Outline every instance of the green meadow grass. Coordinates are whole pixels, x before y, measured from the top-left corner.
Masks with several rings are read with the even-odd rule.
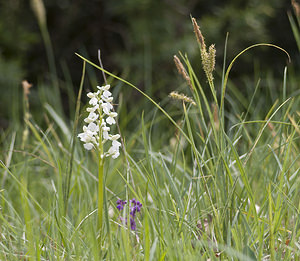
[[[24,95],[24,124],[1,132],[2,150],[1,157],[0,260],[298,260],[300,255],[299,202],[300,183],[299,174],[300,162],[299,91],[290,89],[293,80],[286,67],[282,70],[282,89],[271,106],[265,107],[264,97],[259,96],[260,80],[253,84],[251,95],[246,95],[241,88],[230,82],[230,69],[237,64],[239,55],[251,55],[250,48],[258,48],[262,45],[281,50],[282,55],[288,55],[280,48],[270,44],[258,44],[245,49],[229,64],[224,56],[223,72],[218,76],[222,86],[215,86],[212,78],[199,80],[186,54],[179,57],[190,82],[178,81],[179,91],[191,96],[196,105],[182,101],[171,101],[169,97],[158,103],[131,83],[111,73],[80,55],[83,64],[82,79],[77,101],[73,100],[74,121],[65,120],[61,112],[61,104],[43,104],[44,119],[43,124],[37,122],[30,112],[30,103]],[[80,102],[86,94],[85,81],[93,79],[85,73],[92,68],[105,72],[112,87],[114,97],[119,97],[117,107],[120,129],[125,145],[119,159],[108,159],[104,164],[103,225],[98,227],[98,169],[96,152],[85,151],[77,136],[81,129],[83,120],[86,116],[85,105]],[[116,200],[128,200],[136,197],[143,205],[141,213],[137,213],[137,231],[132,231],[120,221],[120,216],[126,217],[129,210],[126,206],[121,214],[116,207]],[[136,108],[128,112],[122,99],[129,87],[142,94]],[[204,46],[199,46],[202,53]],[[125,101],[130,102],[128,96]]]

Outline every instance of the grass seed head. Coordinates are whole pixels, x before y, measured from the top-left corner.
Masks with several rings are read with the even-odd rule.
[[[213,72],[215,68],[215,64],[216,50],[214,45],[210,45],[207,52],[206,45],[204,39],[204,38],[197,23],[195,18],[192,18],[192,22],[193,24],[194,30],[198,43],[200,44],[201,52],[202,65],[206,75],[208,79],[208,81],[212,82],[213,80],[213,76],[212,72]]]
[[[213,45],[210,45],[209,50],[209,62],[210,66],[209,70],[211,74],[213,72],[215,68],[215,64],[216,50],[214,43]]]
[[[200,30],[200,28],[197,23],[195,18],[192,18],[192,22],[193,24],[194,30],[197,40],[201,47],[201,51],[204,50],[206,50],[206,46],[203,35],[202,34]]]
[[[204,49],[201,53],[202,63],[203,69],[207,77],[208,81],[213,81],[213,72],[215,68],[215,64],[216,50],[214,45],[210,45],[208,52],[205,50]]]
[[[23,80],[22,83],[23,91],[25,100],[26,99],[28,99],[28,95],[30,94],[30,89],[32,86],[32,84],[28,83],[28,82],[27,80]]]
[[[170,97],[177,100],[180,100],[184,102],[190,103],[196,106],[196,105],[195,101],[191,98],[181,93],[179,93],[174,91],[170,93],[169,96]]]
[[[183,77],[187,82],[192,91],[193,91],[193,86],[191,82],[191,80],[183,65],[180,60],[175,54],[174,57],[174,62],[177,68],[179,74],[183,76]]]

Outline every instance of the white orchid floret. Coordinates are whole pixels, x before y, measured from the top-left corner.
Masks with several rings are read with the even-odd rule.
[[[86,150],[90,150],[94,148],[94,145],[91,143],[88,143],[84,144],[84,147]]]
[[[108,157],[109,156],[114,155],[118,153],[119,153],[119,147],[117,147],[111,146],[109,150],[108,151],[106,156]]]
[[[89,92],[87,95],[87,97],[91,99],[95,97],[95,93]]]
[[[96,134],[99,130],[99,126],[97,125],[93,122],[91,122],[91,124],[90,122],[87,128],[87,130],[88,130],[92,132],[96,132]]]
[[[90,105],[96,106],[98,102],[98,101],[97,97],[95,97],[91,98],[91,100],[89,102]]]
[[[111,146],[106,155],[106,157],[111,156],[115,159],[116,158],[120,155],[119,150],[119,146]]]
[[[110,103],[113,101],[113,97],[109,97],[109,98],[102,97],[102,98],[105,102]]]
[[[115,112],[111,112],[108,114],[110,117],[114,117],[113,118],[117,116],[119,114]]]
[[[119,139],[120,137],[120,135],[118,134],[114,134],[116,135],[111,135],[110,139],[114,141],[115,140]]]
[[[89,124],[88,126],[83,126],[83,132],[86,133],[91,133],[91,135],[95,135],[98,133],[96,132],[91,131],[91,128],[90,130],[91,126],[90,128],[88,128]]]
[[[104,126],[102,128],[103,131],[108,131],[106,132],[110,131],[110,127]]]
[[[111,125],[116,123],[116,122],[114,118],[115,117],[118,115],[116,112],[111,112],[107,115],[109,116],[106,120],[107,123]]]
[[[97,141],[95,137],[93,136],[98,133],[94,132],[92,132],[88,130],[87,130],[82,133],[78,134],[78,136],[81,140],[81,141],[86,143],[91,142],[96,143]]]
[[[110,85],[109,84],[107,85],[99,87],[101,86],[97,86],[97,88],[101,91],[109,90],[110,89]]]
[[[115,147],[120,147],[121,145],[121,143],[120,142],[116,140],[112,140],[112,146]]]
[[[106,131],[104,131],[102,132],[103,136],[103,143],[107,140],[109,139],[109,133]]]
[[[77,137],[79,137],[81,141],[85,142],[85,133],[80,133],[80,135],[79,133]]]
[[[77,136],[79,137],[81,141],[86,143],[91,141],[92,137],[86,134],[86,133],[82,133]]]
[[[94,112],[99,108],[99,104],[96,104],[96,105],[92,107],[88,107],[86,110],[89,112]]]
[[[121,138],[116,136],[119,134],[115,135],[112,136],[114,136],[112,141],[112,145],[108,151],[106,156],[111,156],[115,159],[116,158],[120,155],[119,150],[119,146],[120,148],[121,144],[118,140],[117,142],[117,138]]]
[[[98,119],[99,115],[94,112],[90,112],[89,116],[84,120],[86,123],[90,123],[93,122]]]
[[[108,140],[110,137],[108,131],[110,131],[110,128],[105,126],[103,127],[102,128],[103,137],[104,141]]]
[[[103,110],[103,112],[107,115],[108,115],[112,112],[111,111],[109,111],[113,109],[113,105],[112,107],[111,103],[107,102],[103,103],[102,102],[101,106]]]
[[[109,117],[106,119],[106,122],[110,125],[112,125],[116,123],[117,122],[113,119],[115,118]]]
[[[106,99],[110,97],[111,97],[112,93],[110,91],[106,90],[105,90],[102,95],[101,98],[106,98]]]

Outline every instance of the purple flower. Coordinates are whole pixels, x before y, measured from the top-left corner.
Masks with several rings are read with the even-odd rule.
[[[131,230],[134,230],[135,232],[136,228],[136,223],[134,219],[135,218],[130,218],[130,222]]]
[[[136,230],[136,224],[135,219],[136,213],[141,211],[142,205],[140,202],[133,198],[133,199],[129,201],[130,211],[130,226],[131,230]],[[124,205],[128,202],[120,199],[115,203],[117,203],[117,207],[119,211],[123,210],[124,209]],[[119,217],[122,223],[123,221],[123,217]],[[127,219],[125,219],[125,222],[127,226]]]
[[[124,201],[120,199],[118,200],[117,200],[116,204],[117,202],[117,207],[119,211],[123,210],[124,206],[127,202],[128,201]]]
[[[142,204],[138,201],[137,201],[133,198],[134,199],[130,200],[130,208],[131,206],[130,211],[131,209],[130,214],[133,218],[135,218],[136,212],[140,212],[142,207]]]

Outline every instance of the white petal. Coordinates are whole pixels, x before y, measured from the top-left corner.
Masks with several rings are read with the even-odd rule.
[[[111,158],[116,159],[120,154],[121,153],[117,152],[111,156],[113,157]]]
[[[95,137],[93,137],[92,136],[91,141],[93,144],[97,144],[98,145],[97,141]]]
[[[117,147],[112,146],[112,148],[111,146],[107,153],[107,156],[112,156],[113,159],[114,157],[114,159],[118,157],[120,155],[119,150],[119,148]]]
[[[89,123],[93,122],[93,120],[89,118],[87,118],[83,120],[85,121],[83,122]]]
[[[82,133],[78,135],[78,136],[82,142],[88,143],[89,142],[94,138],[92,134],[89,132],[84,132],[86,133]]]
[[[106,120],[107,123],[111,125],[116,123],[117,122],[113,119],[115,118],[110,117],[109,116]]]
[[[118,134],[114,135],[112,135],[110,139],[112,140],[116,140],[120,138],[120,135]]]
[[[118,150],[118,148],[111,146],[108,151],[107,153],[110,155],[111,155],[115,154]]]
[[[87,126],[88,130],[90,130],[92,132],[98,132],[99,130],[99,126],[97,125],[93,122],[91,122],[90,124],[89,122],[88,128]]]
[[[85,122],[90,123],[96,120],[99,116],[99,115],[93,112],[90,112],[89,116],[84,120]]]
[[[121,145],[121,143],[116,140],[113,140],[112,142],[112,146],[116,148],[119,148]]]
[[[111,103],[113,101],[113,97],[106,98],[102,96],[100,97],[106,102]]]
[[[96,111],[99,107],[99,106],[97,103],[96,105],[92,107],[88,107],[86,110],[89,112],[95,112],[95,109]]]
[[[111,117],[115,117],[119,114],[115,112],[114,112],[110,112],[109,115]]]
[[[103,112],[108,115],[108,114],[112,113],[109,111],[114,108],[113,107],[110,103],[102,103],[101,106],[103,108]]]
[[[104,131],[107,131],[107,133],[110,129],[110,127],[107,127],[106,126],[102,127],[103,132]]]
[[[91,92],[90,91],[87,95],[87,97],[91,99],[91,98],[95,97],[95,94]]]
[[[110,91],[106,90],[105,90],[102,95],[104,98],[109,98],[112,94]]]
[[[103,107],[103,111],[107,116],[110,112],[109,109],[107,107]]]
[[[81,140],[85,137],[85,133],[82,133],[78,134],[77,138],[78,136]]]
[[[79,137],[82,142],[87,142],[87,138],[86,135],[83,135]]]
[[[89,102],[89,104],[94,105],[94,106],[97,105],[98,101],[99,100],[95,97],[91,98],[91,100]]]
[[[104,140],[108,140],[109,139],[109,135],[107,131],[103,131],[103,138]]]
[[[98,89],[102,91],[109,90],[110,89],[110,85],[106,85],[104,86],[100,86],[102,87],[97,86]]]
[[[85,142],[84,147],[86,150],[90,150],[94,148],[94,145],[91,143],[86,143]]]

